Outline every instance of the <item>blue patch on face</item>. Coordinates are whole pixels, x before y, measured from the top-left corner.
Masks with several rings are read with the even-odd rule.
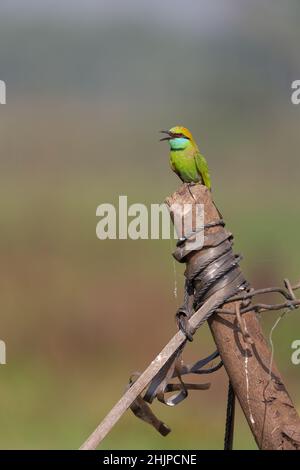
[[[189,139],[182,137],[177,137],[175,138],[170,140],[170,146],[172,150],[180,150],[185,149],[189,142]]]

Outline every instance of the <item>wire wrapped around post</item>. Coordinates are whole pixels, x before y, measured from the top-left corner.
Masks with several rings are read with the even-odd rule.
[[[282,378],[276,366],[273,354],[264,336],[257,313],[261,311],[274,310],[282,308],[293,309],[299,307],[300,301],[294,296],[294,290],[300,287],[299,284],[293,286],[285,279],[284,288],[272,288],[254,290],[246,283],[241,283],[242,292],[229,296],[224,304],[216,308],[213,315],[209,315],[208,322],[234,392],[238,399],[259,449],[274,449],[295,450],[300,449],[300,418],[286,389]],[[226,229],[219,225],[208,227],[221,218],[220,213],[214,204],[211,192],[202,185],[196,185],[188,188],[186,184],[166,200],[169,207],[190,203],[195,204],[202,204],[204,209],[204,223],[208,228],[205,232],[205,239],[212,237],[226,237]],[[191,253],[185,260],[187,264],[186,275],[194,278],[194,299],[201,304],[206,302],[215,295],[214,290],[218,288],[217,294],[223,292],[218,281],[211,286],[209,291],[204,288],[201,272],[199,278],[193,275],[197,272],[198,258],[203,260],[208,254],[208,250],[204,249],[196,253]],[[284,302],[280,304],[251,304],[252,298],[267,292],[280,293],[284,298]],[[191,269],[195,263],[195,270]],[[237,275],[239,269],[235,267]]]
[[[180,236],[176,249],[173,255],[177,261],[186,263],[185,278],[186,276],[184,303],[176,314],[178,325],[186,335],[188,341],[192,341],[195,331],[188,328],[188,320],[197,309],[214,294],[216,301],[216,306],[221,306],[234,295],[247,289],[248,285],[239,267],[240,256],[234,254],[232,249],[233,239],[232,234],[224,229],[224,221],[219,217],[203,226],[198,219],[194,204],[186,203],[184,208],[180,205],[170,206],[171,216],[177,232]],[[193,384],[184,382],[183,375],[190,374],[206,374],[214,372],[222,366],[222,361],[217,366],[207,369],[203,367],[219,355],[218,351],[190,366],[183,364],[182,353],[186,344],[186,341],[174,354],[159,373],[152,380],[143,397],[140,397],[130,406],[135,415],[153,425],[161,434],[166,435],[165,429],[166,425],[150,416],[149,407],[144,405],[142,401],[150,403],[156,398],[164,404],[172,406],[176,405],[188,396],[188,389],[201,390],[209,388],[210,384]],[[166,396],[167,392],[176,391],[178,392],[170,397]],[[197,235],[199,231],[204,231],[203,236],[197,240]],[[176,384],[170,382],[174,378],[178,378],[180,383]],[[184,226],[184,221],[189,220],[188,228]],[[230,409],[235,405],[231,402],[227,408]],[[207,320],[214,310],[207,315]],[[231,395],[233,402],[234,398],[233,391]],[[229,428],[232,429],[232,422]]]

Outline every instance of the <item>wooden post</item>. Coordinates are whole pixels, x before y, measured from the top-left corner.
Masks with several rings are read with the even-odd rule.
[[[300,449],[300,419],[288,393],[274,361],[266,340],[263,334],[259,320],[253,311],[242,315],[246,329],[253,341],[253,345],[244,343],[243,338],[237,323],[235,314],[213,314],[208,321],[216,344],[228,375],[256,442],[260,449],[295,450]],[[218,220],[220,216],[212,200],[211,192],[204,185],[196,185],[189,188],[184,184],[174,194],[167,199],[167,204],[204,204],[204,224]],[[207,228],[207,234],[225,229],[222,227]],[[235,303],[226,304],[226,308],[235,311]],[[190,190],[194,194],[191,198]]]

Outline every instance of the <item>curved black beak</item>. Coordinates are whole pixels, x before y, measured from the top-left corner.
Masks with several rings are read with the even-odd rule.
[[[160,132],[164,134],[167,134],[167,136],[161,138],[160,141],[169,141],[173,136],[171,132],[167,130],[161,130]]]

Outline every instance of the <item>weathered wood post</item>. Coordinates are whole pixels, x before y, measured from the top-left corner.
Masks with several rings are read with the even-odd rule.
[[[283,380],[276,366],[266,340],[263,334],[259,320],[256,313],[252,311],[242,315],[247,331],[253,340],[253,344],[245,343],[237,322],[236,314],[220,313],[214,313],[208,321],[216,344],[228,375],[259,449],[295,450],[300,449],[300,419],[288,393],[284,385]],[[211,193],[204,185],[196,185],[189,188],[184,184],[174,194],[167,199],[167,205],[204,204],[204,223],[208,224],[219,219],[220,215],[213,202]],[[206,229],[205,234],[225,231],[224,227],[219,226]],[[226,304],[226,310],[230,309],[235,313],[235,303]],[[193,256],[198,256],[200,252],[195,252]],[[192,199],[190,191],[193,195]]]

